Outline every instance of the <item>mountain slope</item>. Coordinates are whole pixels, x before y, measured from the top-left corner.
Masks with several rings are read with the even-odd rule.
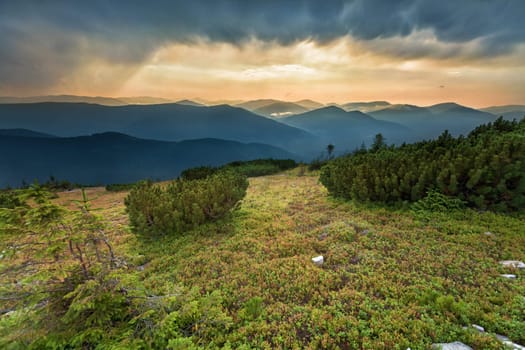
[[[118,97],[114,98],[108,97],[101,97],[69,95],[48,95],[46,96],[14,97],[4,96],[0,96],[0,103],[7,103],[11,104],[16,103],[39,103],[46,102],[69,103],[86,103],[99,104],[109,106],[118,106],[130,104],[150,104],[173,103],[173,101],[168,99],[148,96],[124,97]]]
[[[390,106],[390,103],[385,101],[373,101],[369,102],[352,102],[344,104],[341,106],[344,110],[349,111],[360,111],[364,113],[366,113],[386,108],[386,107]]]
[[[69,137],[111,131],[120,132],[136,137],[168,141],[177,141],[189,139],[214,138],[246,142],[258,142],[285,148],[295,153],[302,153],[310,146],[313,136],[306,132],[249,112],[243,109],[224,105],[208,107],[198,107],[178,104],[134,105],[111,107],[98,105],[61,103],[42,103],[38,104],[8,104],[0,105],[0,128],[24,128],[63,137]]]
[[[49,95],[47,96],[16,97],[0,97],[0,103],[6,103],[10,104],[17,103],[40,103],[45,102],[68,103],[83,103],[98,104],[110,106],[117,106],[129,104],[122,100],[114,98],[95,96],[97,97],[89,96],[63,95]]]
[[[429,211],[417,216],[409,209],[370,206],[331,200],[315,174],[296,177],[290,171],[289,176],[272,176],[252,178],[245,198],[229,218],[185,233],[146,241],[137,240],[127,228],[128,219],[124,204],[125,193],[108,192],[100,188],[86,189],[93,206],[107,222],[110,240],[119,254],[128,258],[128,268],[114,277],[148,296],[164,296],[168,288],[177,292],[177,299],[186,302],[176,303],[171,314],[159,312],[151,317],[152,329],[158,329],[180,315],[194,321],[194,314],[203,315],[206,331],[191,338],[196,345],[232,339],[231,348],[353,349],[430,349],[435,342],[458,340],[476,349],[503,349],[492,333],[478,333],[474,328],[464,329],[459,317],[482,317],[483,327],[490,330],[504,327],[517,336],[512,340],[523,344],[525,322],[521,309],[525,287],[523,270],[502,268],[498,262],[503,259],[523,259],[525,216],[467,210],[454,211],[453,214]],[[124,329],[109,328],[99,346],[115,347],[115,333],[125,349],[136,337],[139,344],[145,340],[143,334],[136,332],[136,324],[126,323]],[[30,341],[54,334],[45,326],[22,333],[17,323],[10,321],[5,334],[20,333]],[[57,200],[66,205],[82,198],[80,192],[62,192]],[[2,263],[16,272],[18,260],[4,259]],[[319,254],[324,256],[323,267],[316,266],[311,259]],[[517,274],[515,281],[502,278],[501,273]],[[0,276],[5,284],[13,283],[5,274]]]
[[[206,105],[196,102],[191,100],[183,99],[185,100],[180,100],[175,102],[175,103],[185,105],[201,107]]]
[[[400,142],[409,131],[407,128],[395,123],[377,120],[368,115],[358,111],[347,112],[340,108],[334,106],[330,106],[301,114],[280,119],[283,123],[303,129],[321,137],[324,142],[334,144],[339,152],[349,151],[358,147],[364,142],[368,144],[371,142],[376,134],[381,133],[387,138],[389,142]]]
[[[127,104],[154,104],[169,103],[173,103],[173,101],[168,99],[156,97],[144,96],[138,96],[134,97],[117,97],[117,99],[126,103]]]
[[[31,130],[25,129],[0,129],[0,136],[6,136],[27,137],[37,137],[48,138],[52,138],[56,137],[56,136],[44,133],[36,132]]]
[[[272,99],[258,99],[256,100],[252,100],[243,102],[235,105],[235,107],[238,107],[243,108],[247,110],[252,111],[255,109],[259,108],[275,103],[283,102],[283,101]]]
[[[45,181],[52,175],[58,179],[85,184],[127,183],[147,178],[156,179],[167,179],[176,177],[183,170],[189,167],[204,165],[218,165],[237,160],[248,160],[260,158],[297,158],[293,154],[272,146],[253,143],[249,144],[215,139],[190,140],[181,142],[169,142],[140,139],[126,135],[112,132],[71,138],[54,138],[7,136],[0,136],[0,148],[11,152],[0,152],[0,187],[19,186],[23,180],[30,183],[35,179]]]
[[[422,107],[411,105],[392,105],[384,109],[368,113],[373,117],[380,120],[395,122],[406,126],[414,131],[413,136],[405,141],[413,141],[425,138],[433,138],[439,136],[444,130],[448,130],[452,135],[467,134],[478,125],[490,122],[495,120],[495,115],[463,106],[453,103],[443,103],[427,107]]]
[[[252,110],[252,112],[261,115],[269,117],[279,117],[296,114],[303,113],[309,111],[309,109],[294,103],[290,102],[276,102]]]
[[[309,110],[312,110],[321,108],[325,105],[324,104],[308,99],[302,99],[304,100],[295,101],[294,103],[303,107]]]
[[[505,119],[510,120],[514,119],[519,120],[525,117],[525,105],[506,105],[502,106],[496,106],[484,108],[479,110],[493,114],[497,116],[501,116]]]
[[[493,106],[479,109],[482,111],[490,113],[498,116],[502,114],[514,111],[521,111],[525,112],[525,105],[504,105],[500,106]]]

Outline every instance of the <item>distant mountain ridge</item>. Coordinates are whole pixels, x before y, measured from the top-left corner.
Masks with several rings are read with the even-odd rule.
[[[521,120],[525,115],[525,105],[506,105],[502,106],[496,106],[479,109],[482,111],[494,114],[497,116],[501,116],[505,119],[510,120],[516,119],[517,120]]]
[[[370,116],[359,111],[354,111],[348,112],[336,106],[329,106],[301,114],[296,115],[280,119],[283,123],[306,130],[320,137],[324,144],[332,143],[336,146],[337,153],[352,151],[357,148],[363,143],[370,144],[376,134],[381,133],[385,136],[392,142],[400,142],[404,136],[411,131],[406,127],[392,122],[377,120]]]
[[[273,117],[277,118],[289,115],[303,113],[310,110],[297,104],[289,102],[276,102],[252,110],[252,112],[261,115],[269,117]]]
[[[260,99],[256,100],[247,101],[234,105],[237,107],[243,108],[257,114],[265,116],[278,118],[296,114],[298,114],[323,107],[324,105],[318,102],[311,100],[302,100],[294,102],[270,99]]]
[[[525,105],[505,105],[501,106],[495,106],[483,108],[479,109],[479,110],[498,115],[505,113],[507,113],[513,111],[524,111],[525,113]]]
[[[175,102],[175,103],[185,105],[186,105],[201,107],[206,105],[204,104],[190,100],[186,99],[182,100],[180,100]]]
[[[448,130],[452,135],[467,134],[478,125],[494,121],[497,117],[492,114],[467,107],[455,103],[447,102],[425,107],[404,104],[396,105],[391,105],[383,109],[371,112],[368,114],[379,120],[394,122],[405,126],[411,129],[413,133],[412,137],[408,137],[406,141],[410,142],[428,138],[434,138],[440,135],[444,130]]]
[[[205,107],[175,104],[108,106],[80,103],[39,103],[35,104],[0,104],[0,129],[23,128],[64,137],[70,137],[109,131],[114,131],[142,138],[166,141],[180,141],[189,139],[216,138],[247,143],[254,142],[272,145],[286,149],[294,153],[307,153],[307,149],[313,145],[313,136],[307,132],[252,113],[240,108],[224,105]]]
[[[304,100],[295,101],[294,103],[303,107],[307,109],[312,110],[316,109],[321,108],[325,105],[324,104],[308,99],[302,99]]]
[[[131,104],[149,104],[172,103],[174,102],[168,99],[148,96],[126,97],[117,97],[117,98],[97,96],[60,95],[47,95],[45,96],[13,97],[5,96],[0,96],[0,104],[36,103],[50,102],[63,103],[86,103],[103,105],[108,106],[121,106]]]
[[[389,102],[383,101],[373,101],[369,102],[351,102],[340,105],[342,106],[340,107],[347,111],[356,111],[354,110],[360,111],[366,113],[374,111],[381,109],[383,109],[391,105]]]
[[[304,112],[306,108],[294,103],[268,99],[246,101],[248,107],[262,108],[269,117],[256,114],[243,108],[226,105],[206,106],[192,100],[158,104],[110,106],[87,103],[65,103],[53,102],[21,104],[0,104],[0,126],[5,136],[48,137],[73,137],[113,131],[142,139],[165,141],[178,141],[209,138],[234,141],[242,143],[260,143],[283,149],[307,161],[319,155],[329,143],[336,145],[336,153],[352,151],[363,144],[370,145],[377,132],[383,134],[388,144],[416,141],[438,137],[445,129],[454,135],[467,134],[476,126],[496,120],[496,116],[488,112],[474,109],[450,102],[423,107],[406,104],[391,104],[385,101],[353,102],[340,106],[331,105]],[[494,106],[504,112],[521,106]],[[344,109],[375,109],[367,113]],[[291,107],[298,108],[290,112],[275,112]],[[301,101],[307,104],[315,105],[316,101]],[[516,115],[519,120],[523,115],[518,111]],[[271,115],[277,113],[279,118]],[[377,110],[381,106],[387,106]]]
[[[17,128],[19,129],[0,129],[0,136],[6,136],[27,137],[37,137],[48,138],[52,138],[56,137],[56,136],[49,134],[37,132],[30,130]]]
[[[261,158],[271,158],[280,159],[297,158],[297,156],[279,148],[258,143],[244,143],[215,139],[188,140],[180,142],[168,142],[142,139],[115,132],[106,132],[87,136],[64,138],[54,138],[19,136],[0,136],[0,148],[10,152],[0,152],[0,188],[21,186],[22,181],[29,183],[36,179],[41,182],[48,180],[50,176],[62,180],[89,185],[132,182],[146,178],[163,180],[177,177],[186,168],[205,165],[215,166],[238,160],[249,160]]]
[[[108,97],[90,96],[62,95],[50,95],[46,96],[17,97],[0,97],[0,103],[5,104],[37,103],[53,102],[60,103],[83,103],[96,104],[110,106],[118,106],[128,104],[128,103],[122,100]]]

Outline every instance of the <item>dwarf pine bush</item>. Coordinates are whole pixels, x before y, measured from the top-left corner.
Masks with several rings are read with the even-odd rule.
[[[415,202],[425,198],[429,190],[434,189],[448,197],[453,197],[465,202],[472,207],[504,211],[525,208],[525,120],[509,122],[500,118],[494,122],[477,128],[466,137],[453,138],[447,131],[435,140],[353,154],[330,161],[322,170],[320,180],[332,195],[360,201],[372,201],[388,203],[407,201]]]
[[[216,173],[222,170],[233,170],[248,177],[253,177],[270,175],[294,168],[298,165],[293,159],[257,159],[256,160],[240,161],[235,161],[224,165],[220,167],[201,166],[187,169],[181,172],[180,178],[187,180],[192,180],[203,179]]]
[[[149,181],[139,183],[129,194],[125,200],[125,203],[130,220],[131,226],[134,232],[147,235],[164,235],[183,232],[206,222],[215,220],[223,216],[234,207],[236,203],[245,196],[248,182],[245,176],[233,171],[221,170],[205,178],[194,180],[177,179],[165,186],[154,184]]]

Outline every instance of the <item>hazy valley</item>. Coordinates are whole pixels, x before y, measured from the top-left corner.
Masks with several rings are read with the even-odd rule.
[[[27,98],[24,103],[0,103],[0,142],[5,150],[0,156],[2,170],[1,186],[20,186],[22,182],[30,183],[37,179],[42,182],[51,176],[83,184],[104,184],[118,182],[133,182],[142,178],[167,179],[178,176],[182,170],[199,165],[221,165],[232,161],[262,158],[289,158],[299,161],[307,161],[326,156],[326,147],[330,144],[334,146],[334,156],[349,153],[365,145],[370,146],[377,134],[381,133],[389,144],[400,144],[435,138],[447,129],[452,135],[465,135],[478,125],[493,121],[500,115],[510,120],[525,113],[525,106],[507,106],[486,108],[482,111],[451,103],[422,107],[410,105],[392,105],[385,101],[324,106],[320,103],[310,100],[291,102],[272,100],[257,100],[229,105],[208,106],[188,100],[172,103],[154,104],[160,99],[145,97],[139,99],[149,104],[116,105],[116,101],[106,98],[90,98],[71,96]],[[122,101],[137,101],[139,98],[122,98]],[[33,102],[67,100],[76,102]]]

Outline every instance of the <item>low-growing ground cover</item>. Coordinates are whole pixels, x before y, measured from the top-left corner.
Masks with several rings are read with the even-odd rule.
[[[525,283],[523,270],[500,267],[499,260],[525,260],[525,217],[521,214],[506,215],[470,210],[456,210],[432,213],[417,209],[361,205],[330,198],[315,173],[297,177],[297,170],[283,174],[250,179],[250,185],[239,209],[216,222],[203,225],[181,236],[144,239],[129,232],[123,201],[126,193],[109,193],[100,188],[88,190],[93,210],[114,224],[110,237],[117,253],[127,261],[128,267],[119,277],[132,299],[129,317],[104,334],[99,341],[100,348],[190,348],[194,346],[214,348],[327,348],[360,349],[428,349],[432,343],[459,340],[476,349],[501,349],[494,333],[506,335],[518,343],[525,343]],[[0,318],[0,345],[12,340],[18,314],[11,314]],[[57,201],[74,206],[75,192],[61,193]],[[322,254],[326,262],[320,267],[313,264],[310,258]],[[43,329],[29,334],[33,338],[50,334]],[[479,333],[471,328],[472,323],[483,326],[487,332]],[[516,280],[501,277],[503,273],[517,274]],[[9,261],[1,260],[2,268],[8,268]]]

